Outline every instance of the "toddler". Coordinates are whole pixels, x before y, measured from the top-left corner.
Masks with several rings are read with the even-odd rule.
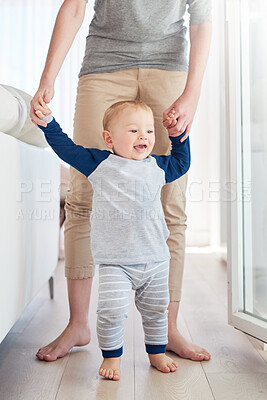
[[[147,105],[140,101],[124,101],[113,104],[105,113],[103,121],[104,129],[102,135],[108,150],[90,149],[77,145],[65,134],[52,116],[48,106],[40,99],[40,109],[35,113],[46,122],[47,127],[41,127],[49,144],[60,158],[85,175],[91,183],[94,191],[91,217],[91,247],[95,263],[99,265],[99,296],[97,312],[97,332],[99,344],[104,359],[99,370],[100,375],[112,380],[120,380],[120,361],[123,350],[123,324],[128,315],[132,289],[135,289],[135,304],[141,314],[145,338],[145,346],[152,366],[163,372],[174,372],[178,365],[165,354],[168,335],[167,307],[169,303],[168,282],[169,262],[170,254],[166,242],[169,232],[167,228],[161,203],[161,190],[164,185],[177,179],[188,171],[190,164],[190,153],[189,138],[180,143],[181,137],[170,137],[172,144],[171,154],[167,156],[150,155],[155,142],[153,113]],[[174,117],[170,112],[168,119]]]

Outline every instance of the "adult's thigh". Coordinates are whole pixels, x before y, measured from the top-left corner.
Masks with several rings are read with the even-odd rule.
[[[172,71],[156,69],[140,69],[139,76],[139,91],[140,99],[149,105],[153,111],[155,123],[155,131],[156,141],[152,153],[157,155],[169,154],[170,150],[170,142],[167,131],[162,123],[163,119],[163,113],[182,93],[186,84],[187,72],[181,71]]]

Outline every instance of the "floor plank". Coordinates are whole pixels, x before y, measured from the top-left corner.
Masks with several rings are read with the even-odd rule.
[[[65,367],[68,361],[68,356],[53,363],[49,363],[38,361],[35,357],[32,349],[16,348],[12,349],[9,349],[8,353],[4,359],[2,357],[0,368],[0,385],[1,391],[0,398],[3,400],[54,400],[56,396]]]
[[[210,257],[201,257],[198,255],[187,255],[184,282],[184,294],[182,302],[182,310],[185,321],[193,341],[207,349],[211,353],[212,357],[210,361],[202,363],[205,372],[230,373],[267,373],[267,366],[245,334],[228,325],[227,320],[227,315],[226,270],[225,277],[222,281],[221,272],[211,280],[209,272],[213,265],[216,269],[216,262],[207,262]],[[225,293],[223,297],[220,287],[224,288]]]
[[[129,317],[125,324],[125,341],[121,372],[121,381],[111,382],[100,377],[98,373],[101,357],[96,335],[97,279],[94,280],[89,319],[92,332],[92,342],[83,348],[76,347],[64,358],[52,363],[42,362],[36,359],[35,353],[38,348],[56,337],[65,327],[69,317],[66,285],[62,262],[58,267],[55,280],[55,299],[50,301],[48,287],[44,288],[29,306],[0,345],[0,374],[1,400],[30,400],[34,399],[55,400],[83,399],[98,400],[139,400],[148,399],[179,400],[187,399],[246,400],[267,399],[267,352],[263,350],[262,343],[236,330],[227,324],[227,286],[226,269],[214,254],[187,254],[181,308],[178,320],[178,327],[187,339],[208,349],[212,355],[211,361],[200,363],[182,359],[170,353],[180,365],[175,373],[163,374],[150,366],[144,346],[140,316],[133,303]]]
[[[246,374],[216,374],[208,373],[207,376],[215,396],[215,400],[242,400],[246,399],[255,400],[267,400],[267,374],[256,374],[252,373]]]

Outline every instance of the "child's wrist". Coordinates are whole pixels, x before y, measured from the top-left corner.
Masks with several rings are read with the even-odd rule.
[[[53,117],[51,112],[50,114],[42,118],[41,119],[48,124],[49,123],[53,120]]]

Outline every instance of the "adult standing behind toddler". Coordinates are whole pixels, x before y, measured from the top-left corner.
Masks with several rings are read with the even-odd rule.
[[[79,77],[74,124],[74,142],[86,147],[104,149],[104,142],[100,133],[104,111],[113,103],[128,99],[141,99],[150,106],[155,116],[156,142],[153,150],[153,154],[169,154],[170,150],[169,134],[186,132],[182,140],[188,137],[196,110],[210,45],[211,31],[211,0],[156,0],[96,0],[95,5],[95,12],[86,41],[86,50]],[[94,265],[90,247],[90,217],[92,193],[92,186],[82,174],[71,168],[71,182],[66,201],[65,245],[66,269],[70,310],[70,319],[66,328],[58,338],[38,351],[37,356],[40,360],[53,361],[63,356],[74,346],[80,346],[88,344],[90,340],[90,330],[88,324],[88,313]],[[187,179],[187,174],[178,180],[164,186],[162,193],[162,201],[166,220],[170,235],[167,243],[171,254],[169,284],[170,299],[168,319],[169,325],[168,344],[167,349],[173,351],[182,357],[198,361],[210,359],[210,355],[206,350],[185,341],[178,331],[176,324],[181,296],[181,289],[184,261],[186,217],[185,210],[185,194]],[[40,125],[45,124],[35,114],[39,106],[39,94],[47,104],[54,96],[54,82],[76,34],[80,27],[84,17],[86,4],[85,0],[65,0],[60,9],[55,25],[45,66],[38,90],[32,101],[31,116],[33,122]],[[190,54],[188,63],[187,52],[186,28],[183,23],[187,5],[190,16]],[[167,117],[173,108],[173,117]],[[168,131],[162,126],[162,119]]]

